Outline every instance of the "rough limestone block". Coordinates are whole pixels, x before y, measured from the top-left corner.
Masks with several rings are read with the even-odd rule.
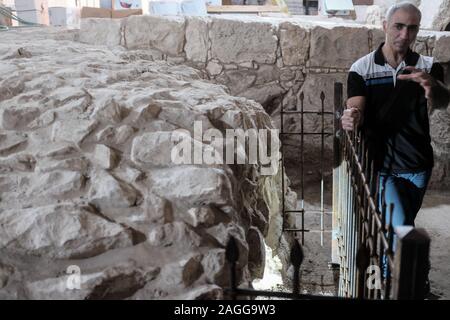
[[[218,59],[221,63],[238,63],[255,61],[259,63],[267,63],[272,64],[276,62],[277,39],[275,32],[274,27],[271,23],[259,22],[253,22],[213,18],[209,34],[211,41],[211,52],[212,58]]]
[[[144,286],[146,281],[154,279],[160,273],[160,268],[154,267],[139,268],[133,260],[128,260],[105,268],[98,272],[90,273],[81,272],[79,282],[80,288],[69,287],[75,284],[72,274],[65,274],[50,278],[35,280],[26,283],[27,298],[35,300],[80,300],[113,299],[121,299],[127,297],[127,292],[133,292]]]
[[[1,127],[7,130],[16,130],[20,129],[39,116],[40,112],[39,108],[34,107],[25,105],[20,106],[13,106],[3,109],[0,115],[0,121]]]
[[[121,26],[122,22],[121,19],[87,18],[89,19],[81,19],[79,41],[85,43],[96,45],[117,46],[122,44],[121,35]]]
[[[209,74],[213,76],[219,75],[222,71],[223,70],[223,66],[218,63],[214,62],[215,61],[210,61],[207,66],[206,69]]]
[[[385,34],[383,30],[382,29],[378,29],[374,28],[369,30],[369,34],[371,35],[372,41],[372,45],[370,49],[372,51],[378,49],[379,46],[384,42],[385,42]]]
[[[186,23],[187,21],[186,32],[186,39],[185,50],[187,59],[193,61],[206,63],[207,59],[208,43],[208,29],[209,27],[208,22],[211,20],[207,19],[198,17],[188,17]]]
[[[368,30],[365,28],[338,27],[326,28],[321,26],[317,26],[312,29],[311,34],[310,66],[317,67],[349,68],[357,59],[369,53],[368,36]]]
[[[94,129],[97,125],[97,121],[93,120],[69,120],[64,122],[61,121],[55,122],[52,128],[51,139],[54,142],[72,142],[76,144],[80,144]]]
[[[238,95],[245,90],[252,87],[255,83],[256,79],[256,70],[230,70],[225,72],[225,74],[228,79],[227,84],[231,91],[231,95]]]
[[[433,148],[436,156],[444,158],[445,157],[450,158],[450,113],[446,112],[448,111],[444,109],[442,110],[435,110],[430,116],[430,121],[432,124],[430,127],[430,133],[433,143]]]
[[[433,54],[437,61],[441,63],[449,63],[450,61],[450,36],[447,32],[446,34],[441,36],[437,38],[434,49]]]
[[[131,160],[137,165],[142,168],[148,169],[153,167],[164,166],[169,166],[177,164],[176,159],[172,159],[172,153],[176,151],[176,146],[185,141],[191,145],[192,149],[195,143],[196,147],[202,149],[202,143],[192,139],[190,135],[181,131],[171,132],[159,132],[150,132],[134,138],[132,143],[131,154]],[[190,162],[193,157],[189,157]]]
[[[132,245],[132,238],[130,232],[118,224],[110,222],[91,212],[89,208],[68,204],[50,206],[25,209],[11,209],[3,211],[0,217],[0,231],[2,235],[0,239],[0,248],[10,250],[14,252],[26,254],[41,255],[52,258],[72,258],[93,256],[104,252],[108,250]]]
[[[188,287],[203,274],[203,269],[201,263],[202,255],[195,254],[190,257],[183,257],[179,260],[172,263],[168,264],[161,270],[160,279],[161,282],[164,283],[165,287]]]
[[[225,249],[210,249],[205,254],[202,260],[202,265],[204,269],[207,278],[209,282],[214,283],[225,286],[229,285],[229,274],[227,273],[225,253]]]
[[[6,134],[7,133],[0,133],[0,156],[6,156],[6,155],[14,153],[16,149],[17,149],[24,145],[27,141],[27,139],[25,135],[14,132]]]
[[[169,55],[174,56],[179,55],[183,52],[185,37],[185,20],[181,17],[163,17],[142,15],[144,16],[132,16],[127,18],[124,33],[124,44],[129,49],[152,48],[157,49]]]
[[[224,247],[226,247],[231,235],[235,239],[240,253],[238,263],[241,265],[247,265],[249,256],[249,243],[247,243],[244,231],[242,227],[238,225],[221,223],[216,225],[205,230],[208,234]]]
[[[110,169],[114,167],[116,163],[117,157],[117,156],[114,151],[110,148],[102,144],[97,144],[95,148],[94,155],[94,159],[97,164],[104,169]]]
[[[99,99],[95,104],[95,108],[90,118],[96,119],[102,121],[113,123],[120,123],[126,113],[125,108],[121,105],[112,97],[107,97],[104,99]]]
[[[275,98],[280,96],[285,91],[279,84],[275,82],[265,84],[251,87],[247,90],[243,91],[240,95],[249,99],[251,99],[265,106],[268,103]]]
[[[84,172],[87,168],[88,162],[85,158],[81,157],[73,158],[61,160],[50,160],[46,159],[38,162],[38,166],[36,166],[36,171],[44,173],[53,171],[58,170],[64,170]]]
[[[310,35],[309,30],[302,26],[298,25],[289,22],[285,22],[280,25],[280,44],[282,55],[284,65],[297,65],[304,65],[308,59],[310,39]]]
[[[256,227],[251,227],[247,234],[247,240],[249,247],[253,249],[249,250],[249,269],[252,275],[256,278],[263,278],[265,265],[265,252],[264,247],[265,249],[264,237]]]
[[[33,156],[28,154],[20,153],[19,154],[15,154],[5,158],[1,157],[0,160],[0,173],[7,173],[16,171],[27,172],[33,171],[36,161]]]
[[[148,241],[151,245],[156,246],[160,246],[179,245],[189,247],[196,247],[200,245],[201,239],[199,235],[194,232],[186,223],[180,221],[176,221],[171,223],[161,224],[151,229],[148,234]]]
[[[49,172],[40,174],[34,179],[32,187],[28,190],[28,194],[31,195],[41,197],[46,196],[55,199],[63,199],[72,195],[80,191],[83,187],[85,179],[79,172],[63,170],[56,170]]]
[[[346,95],[347,74],[341,73],[331,74],[308,74],[305,79],[305,81],[300,91],[303,92],[305,98],[304,102],[306,107],[307,105],[309,110],[320,111],[321,105],[320,93],[323,91],[325,95],[325,111],[332,111],[334,98],[334,84],[337,82],[343,83],[344,87],[343,91],[345,97]]]
[[[88,195],[89,201],[102,210],[113,208],[127,208],[133,206],[136,202],[138,195],[136,191],[129,185],[123,182],[121,182],[103,170],[98,170],[93,173],[92,179],[92,184]]]
[[[164,169],[153,172],[151,176],[153,192],[172,201],[177,201],[182,205],[191,207],[210,204],[223,205],[230,203],[232,197],[230,180],[223,170],[211,168],[199,168],[192,166],[180,166],[182,165],[168,169]]]
[[[412,46],[412,50],[422,55],[428,56],[429,55],[429,49],[427,44],[428,38],[426,37],[422,37],[418,36],[415,42]]]
[[[125,143],[134,133],[134,128],[128,125],[123,125],[119,127],[108,126],[102,130],[97,133],[96,137],[97,141],[106,143],[107,144],[115,144],[119,145]]]

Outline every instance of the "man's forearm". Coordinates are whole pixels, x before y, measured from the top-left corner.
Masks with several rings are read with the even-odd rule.
[[[358,126],[360,126],[363,124],[364,120],[364,113],[365,109],[366,99],[364,96],[356,96],[348,99],[346,104],[347,108],[354,108],[358,109],[359,113]]]
[[[436,81],[436,85],[434,85],[431,89],[431,97],[430,102],[432,107],[436,109],[438,109],[447,108],[450,102],[450,92],[448,88],[441,82],[440,81]]]

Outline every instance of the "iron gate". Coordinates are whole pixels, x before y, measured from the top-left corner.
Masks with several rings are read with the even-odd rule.
[[[236,272],[239,254],[235,239],[230,237],[226,249],[226,258],[229,266],[230,278],[230,286],[224,289],[229,298],[234,299],[240,296],[262,296],[292,299],[315,299],[327,300],[356,298],[363,299],[423,299],[427,264],[429,253],[430,240],[425,230],[411,227],[402,227],[394,230],[391,222],[386,226],[386,214],[392,216],[393,206],[387,207],[384,201],[380,211],[377,205],[378,193],[378,175],[375,171],[370,150],[365,143],[365,136],[360,132],[345,132],[340,127],[340,120],[344,107],[342,83],[336,83],[334,89],[334,112],[324,112],[325,95],[321,91],[321,111],[304,111],[304,94],[300,94],[300,110],[285,110],[281,105],[281,128],[282,200],[283,232],[301,232],[301,243],[304,244],[304,233],[311,231],[304,228],[304,155],[304,135],[321,135],[321,242],[323,246],[324,184],[324,138],[332,135],[334,151],[332,205],[333,222],[332,245],[332,261],[340,265],[339,297],[300,294],[299,270],[303,260],[303,252],[300,240],[296,237],[290,253],[291,263],[294,268],[292,292],[282,292],[246,289],[239,287]],[[285,210],[285,200],[283,140],[284,135],[300,135],[301,202],[303,207],[298,210]],[[321,116],[321,132],[305,132],[303,120],[305,114],[316,114]],[[300,132],[284,132],[283,122],[285,114],[300,114]],[[301,228],[285,227],[285,218],[288,213],[301,213]],[[325,132],[324,115],[334,115],[334,132]],[[394,253],[394,236],[397,242]]]
[[[332,230],[325,230],[324,225],[324,213],[332,214],[329,212],[325,212],[324,205],[324,196],[325,192],[324,181],[324,166],[325,138],[334,136],[333,132],[325,130],[325,116],[333,116],[335,112],[325,112],[325,94],[321,91],[320,98],[321,103],[319,110],[304,110],[304,95],[302,91],[299,96],[300,104],[299,103],[300,110],[285,110],[283,103],[281,104],[280,113],[280,118],[281,122],[280,127],[281,155],[281,163],[282,177],[285,176],[284,146],[299,147],[300,168],[299,168],[301,177],[300,184],[300,209],[291,210],[287,210],[285,204],[285,191],[286,189],[284,179],[282,179],[282,198],[283,232],[301,233],[301,244],[305,245],[305,232],[320,232],[320,237],[321,247],[324,243],[324,232]],[[304,156],[305,152],[305,136],[319,136],[321,141],[320,146],[320,207],[319,211],[313,210],[306,210],[304,205],[305,201],[304,185],[305,175],[305,160]],[[309,132],[305,130],[304,117],[309,114],[320,116],[321,125],[320,132]],[[285,132],[284,127],[285,115],[300,115],[300,132]],[[305,229],[305,213],[320,213],[320,230]],[[300,214],[301,220],[301,226],[299,229],[296,225],[293,227],[288,225],[287,218],[288,214]],[[289,145],[283,141],[285,136],[300,136],[300,146],[295,146]]]

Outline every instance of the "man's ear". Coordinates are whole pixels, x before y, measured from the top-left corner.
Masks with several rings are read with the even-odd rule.
[[[385,19],[383,22],[383,29],[386,34],[387,31],[387,22]]]

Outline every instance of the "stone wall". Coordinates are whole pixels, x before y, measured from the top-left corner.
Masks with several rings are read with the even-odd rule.
[[[124,46],[136,55],[144,55],[154,60],[163,59],[172,63],[190,65],[202,71],[204,78],[227,86],[230,94],[245,97],[259,102],[272,117],[275,123],[280,127],[279,112],[281,102],[288,111],[299,106],[298,96],[302,91],[305,96],[305,110],[319,110],[321,106],[320,91],[325,93],[325,111],[333,111],[333,88],[336,81],[344,83],[345,93],[347,71],[355,60],[377,48],[384,38],[383,32],[378,27],[322,21],[302,21],[298,18],[272,18],[227,16],[199,18],[195,17],[176,17],[134,16],[121,20],[86,19],[82,21],[80,41],[95,44]],[[431,117],[432,137],[437,160],[431,186],[442,189],[450,184],[450,137],[444,133],[449,131],[448,111],[434,111]],[[449,84],[450,46],[450,33],[422,31],[414,47],[419,53],[433,56],[445,66],[447,82]],[[320,130],[320,118],[313,116],[305,117],[305,130]],[[299,129],[300,118],[292,116],[286,119],[284,129],[293,132]],[[317,151],[319,139],[314,137],[305,142],[310,150]],[[298,159],[298,149],[287,148],[287,157],[294,160]],[[329,130],[333,120],[327,116],[326,125]],[[327,138],[326,145],[329,151],[332,143]],[[290,144],[298,144],[298,140],[291,138]]]
[[[203,130],[212,129],[222,133],[227,129],[273,129],[274,125],[270,117],[258,103],[241,97],[229,96],[225,87],[204,81],[198,69],[153,60],[150,50],[130,51],[120,47],[108,48],[73,42],[76,32],[34,28],[4,32],[0,44],[0,299],[214,299],[223,297],[222,287],[229,284],[229,268],[225,260],[225,247],[230,236],[235,236],[239,250],[238,279],[245,284],[262,275],[265,260],[264,239],[271,227],[272,247],[288,246],[289,239],[281,235],[280,210],[281,169],[274,175],[262,175],[260,165],[220,164],[174,164],[171,158],[174,129],[185,129],[180,135],[204,151],[212,146],[195,136],[194,122],[200,122]],[[184,51],[184,31],[172,34],[172,28],[180,26],[185,22],[175,21],[162,27],[161,34],[151,35],[139,34],[131,21],[126,33],[129,46],[137,46],[144,41],[154,42],[154,47],[179,55]],[[98,37],[110,44],[122,38],[114,35],[123,22],[110,21],[111,32],[99,30]],[[296,193],[289,192],[287,206],[292,208],[296,200]]]

